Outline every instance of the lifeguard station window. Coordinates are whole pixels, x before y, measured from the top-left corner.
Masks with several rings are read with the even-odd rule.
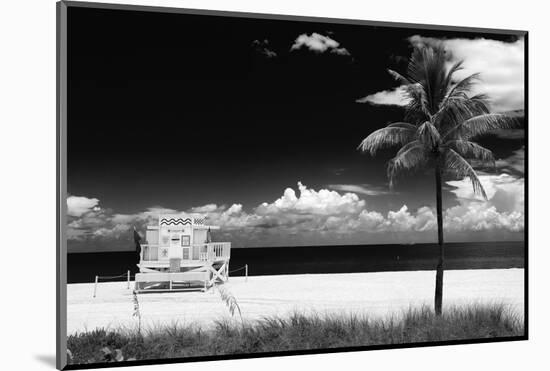
[[[181,238],[181,246],[183,247],[190,246],[190,236],[188,235],[182,235]]]

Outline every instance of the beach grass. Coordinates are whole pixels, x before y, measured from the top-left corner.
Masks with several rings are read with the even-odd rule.
[[[116,329],[99,329],[73,334],[68,337],[69,363],[80,364],[102,362],[223,355],[347,347],[416,343],[440,341],[510,337],[524,335],[523,320],[509,311],[504,304],[472,304],[446,308],[442,316],[435,316],[432,309],[426,306],[409,309],[401,314],[382,319],[371,319],[366,315],[325,315],[294,313],[286,317],[269,317],[249,323],[237,321],[220,321],[207,330],[193,325],[160,326],[148,330],[122,328]]]

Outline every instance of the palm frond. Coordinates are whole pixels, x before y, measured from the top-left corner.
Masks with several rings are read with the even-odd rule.
[[[398,126],[394,126],[392,127],[386,127],[375,131],[363,140],[357,148],[363,152],[368,152],[372,155],[375,155],[376,151],[381,149],[398,145],[403,145],[414,139],[415,129]]]
[[[493,113],[487,113],[472,117],[458,124],[452,128],[444,135],[444,139],[459,138],[468,140],[498,129],[508,129],[516,127],[519,123],[517,118],[505,114]]]
[[[482,161],[484,163],[489,163],[494,166],[495,164],[495,160],[492,151],[476,143],[470,141],[464,140],[450,140],[443,145],[452,149],[462,156],[466,158],[471,158]]]
[[[386,127],[400,127],[409,129],[414,130],[418,129],[417,128],[416,126],[410,123],[406,122],[395,122],[387,125]]]
[[[424,149],[425,149],[422,142],[418,140],[414,140],[410,142],[401,147],[392,160],[405,156],[406,156],[409,151],[416,148],[417,147]]]
[[[466,177],[470,178],[474,192],[474,194],[478,194],[482,196],[487,201],[487,196],[484,189],[482,184],[472,166],[459,154],[451,148],[447,148],[445,152],[444,161],[444,169],[453,173],[457,177],[461,178]]]
[[[396,177],[401,171],[412,170],[434,160],[442,170],[462,179],[468,177],[475,193],[487,199],[487,195],[475,170],[468,160],[494,164],[495,160],[492,151],[472,141],[476,137],[500,129],[514,128],[521,123],[518,118],[504,114],[490,113],[490,103],[487,95],[483,94],[472,95],[473,86],[480,80],[480,75],[475,73],[460,79],[455,78],[456,73],[463,69],[463,62],[459,61],[449,66],[449,59],[442,44],[432,46],[423,46],[415,48],[411,54],[405,75],[388,69],[389,74],[402,85],[409,101],[405,109],[405,123],[395,123],[374,132],[364,139],[359,146],[360,150],[370,152],[372,156],[381,148],[400,145],[402,146],[386,167],[391,187]]]
[[[432,114],[436,112],[441,102],[444,98],[447,92],[447,86],[446,82],[447,78],[446,68],[445,67],[447,62],[444,47],[440,44],[435,47],[425,48],[416,48],[413,52],[408,66],[407,73],[408,78],[414,83],[421,85],[426,95],[428,111]]]
[[[430,150],[433,150],[440,144],[441,140],[440,135],[436,127],[431,123],[431,122],[427,121],[418,127],[416,135],[422,143],[424,147]]]
[[[474,73],[464,78],[455,84],[449,91],[446,97],[446,99],[456,96],[469,93],[476,82],[477,83],[480,79],[480,73]]]
[[[464,61],[462,60],[459,61],[453,64],[447,73],[446,82],[445,80],[445,84],[448,88],[452,83],[454,74],[458,71],[463,69],[463,65]]]
[[[427,162],[428,158],[426,151],[422,143],[417,140],[415,140],[405,145],[397,152],[396,156],[389,161],[387,167],[387,172],[390,182],[390,188],[392,188],[396,177],[398,173],[404,170],[409,170],[417,168],[421,166]]]
[[[443,136],[448,132],[459,124],[473,117],[480,115],[489,113],[489,104],[487,96],[483,94],[476,95],[472,97],[469,97],[465,94],[455,94],[453,97],[446,99],[444,103],[434,117],[434,123],[438,128]]]
[[[412,121],[419,121],[430,120],[432,116],[430,111],[428,98],[426,93],[423,87],[419,84],[408,85],[405,91],[406,96],[409,98],[409,102],[406,107],[406,119]]]
[[[403,85],[409,85],[413,83],[408,79],[394,70],[388,69],[388,73],[397,81]]]

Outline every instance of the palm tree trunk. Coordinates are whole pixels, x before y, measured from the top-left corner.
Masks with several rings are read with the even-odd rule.
[[[436,197],[437,217],[438,233],[439,255],[438,263],[436,273],[435,298],[434,303],[436,315],[441,315],[442,311],[443,288],[444,258],[443,224],[442,205],[442,195],[441,172],[439,158],[436,162],[435,170],[436,184]]]

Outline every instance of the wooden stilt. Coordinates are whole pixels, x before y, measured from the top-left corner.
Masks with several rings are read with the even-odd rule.
[[[96,274],[95,278],[94,291],[93,296],[95,299],[96,295],[98,282],[98,277]]]
[[[207,267],[212,274],[212,277],[209,283],[211,285],[215,284],[216,279],[220,279],[223,282],[225,282],[224,275],[225,270],[227,265],[227,263],[223,263],[221,267],[217,270],[212,266]]]

